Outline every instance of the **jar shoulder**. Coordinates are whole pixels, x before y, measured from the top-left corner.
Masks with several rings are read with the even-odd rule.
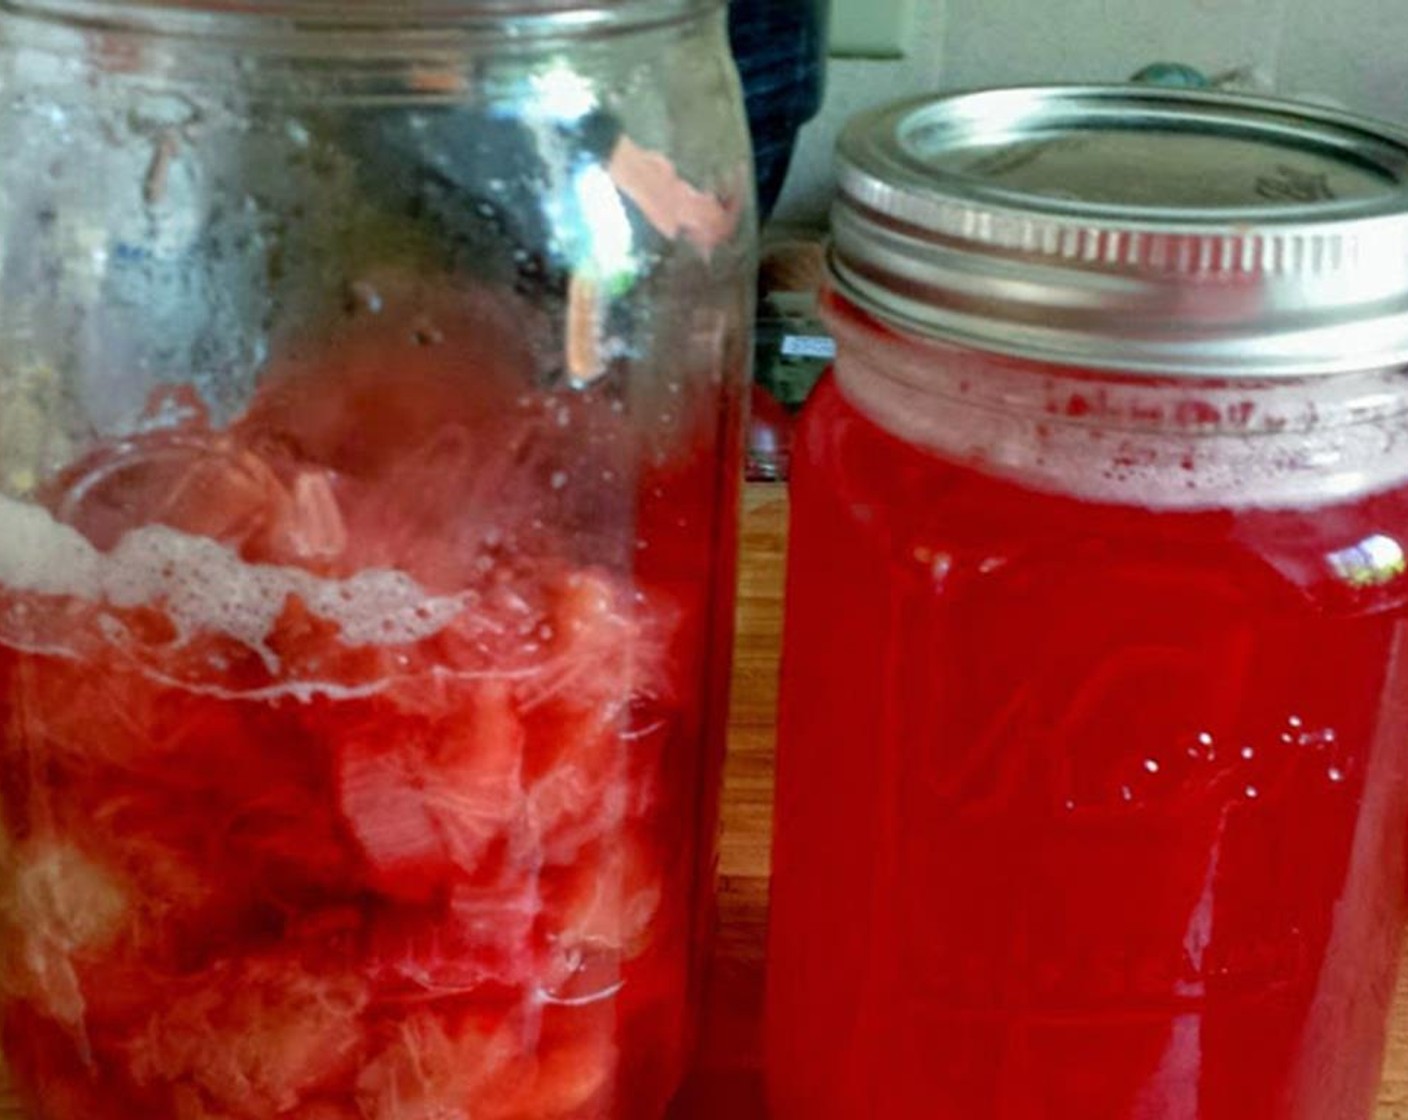
[[[1225,504],[1171,509],[1084,499],[1080,494],[1033,488],[1003,477],[1000,462],[956,462],[890,435],[855,408],[829,377],[809,404],[799,426],[794,464],[794,527],[803,547],[821,554],[867,550],[892,573],[943,573],[942,586],[950,592],[970,581],[991,582],[998,572],[1012,595],[1025,585],[1051,581],[1076,593],[1081,589],[1146,582],[1150,596],[1166,595],[1219,594],[1266,608],[1279,606],[1356,613],[1408,610],[1408,486],[1389,487],[1328,502],[1275,506]],[[826,560],[808,556],[798,562],[824,564]]]

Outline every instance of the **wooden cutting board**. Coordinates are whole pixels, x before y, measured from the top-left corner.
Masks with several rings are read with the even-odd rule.
[[[782,598],[787,516],[785,488],[772,485],[754,485],[746,489],[733,706],[723,808],[720,905],[721,931],[716,951],[700,1075],[684,1103],[682,1115],[690,1120],[763,1120],[760,1078],[760,1036],[773,774],[773,734],[777,695],[777,670],[782,628]],[[1376,1120],[1408,1120],[1408,969],[1401,972]]]

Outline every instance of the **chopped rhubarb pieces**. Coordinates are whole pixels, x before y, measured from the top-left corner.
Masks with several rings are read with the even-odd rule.
[[[362,1058],[366,1042],[360,1017],[368,1002],[366,983],[352,976],[317,976],[293,960],[249,961],[240,967],[218,968],[197,979],[195,989],[157,1012],[130,1045],[132,1076],[140,1086],[161,1082],[190,1085],[233,1116],[259,1120],[289,1112],[316,1091],[347,1079]]]
[[[163,686],[115,656],[110,663],[99,665],[55,659],[33,665],[13,687],[15,698],[24,704],[26,744],[32,752],[82,760],[137,773],[166,784],[213,784],[209,756],[235,750],[248,738],[238,710],[212,704],[198,696]]]
[[[35,840],[12,854],[0,910],[0,933],[8,951],[0,956],[0,996],[27,998],[46,1016],[78,1033],[82,1030],[86,1005],[75,962],[100,952],[117,939],[130,912],[130,898],[120,878],[75,848],[60,841]]]
[[[330,472],[304,469],[294,480],[289,501],[280,504],[269,524],[265,544],[268,558],[279,563],[311,565],[331,563],[342,555],[349,541],[346,526]]]
[[[125,534],[143,525],[160,524],[200,537],[206,537],[241,550],[262,540],[273,526],[286,522],[290,496],[267,463],[226,436],[156,432],[129,440],[116,449],[101,451],[64,474],[52,500],[61,519],[77,528],[100,549],[113,549]]]
[[[155,401],[151,428],[89,454],[39,490],[44,508],[0,498],[0,855],[0,1004],[5,1056],[28,1120],[611,1120],[622,1046],[672,1056],[683,1043],[657,1025],[661,990],[684,1002],[690,945],[660,917],[666,831],[690,857],[697,684],[681,677],[679,595],[621,566],[615,516],[631,495],[553,483],[557,475],[625,479],[637,448],[608,396],[523,393],[520,326],[476,304],[388,280],[383,314],[354,320],[314,360],[277,358],[248,414],[217,431],[189,393]],[[387,337],[386,325],[417,303],[426,346]]]
[[[3,1041],[15,1098],[21,1103],[21,1116],[55,1120],[134,1120],[151,1114],[151,1102],[116,1074],[108,1055],[95,1052],[70,1032],[24,1003],[7,1004],[3,1017]]]
[[[369,723],[347,737],[339,752],[339,798],[342,812],[369,865],[368,880],[375,889],[393,897],[422,901],[457,880],[473,877],[492,850],[524,817],[521,780],[522,734],[503,687],[489,684],[475,691],[475,699],[454,717],[418,725],[406,719]]]
[[[544,862],[551,865],[571,863],[585,844],[616,829],[625,816],[631,795],[626,785],[628,757],[617,720],[578,715],[572,712],[549,711],[532,720],[534,755],[541,774],[528,790],[529,814],[540,839]],[[543,758],[552,758],[552,765],[542,768]]]
[[[475,1106],[476,1095],[493,1079],[502,1076],[522,1047],[507,1029],[491,1030],[472,1022],[453,1029],[431,1012],[414,1012],[406,1016],[390,1030],[382,1048],[367,1063],[356,1080],[356,1097],[364,1120],[479,1120],[480,1113]]]
[[[409,760],[392,746],[349,744],[340,759],[339,794],[341,808],[368,864],[368,883],[388,896],[416,901],[431,897],[452,869],[445,843],[429,808],[421,777]]]
[[[522,988],[535,983],[537,962],[533,952],[533,931],[541,906],[534,880],[526,875],[518,884],[496,888],[457,887],[444,902],[416,910],[402,908],[387,912],[374,922],[371,938],[372,962],[368,973],[378,984],[392,989],[407,988],[440,996],[471,993],[487,985]]]
[[[663,882],[659,872],[643,849],[626,834],[601,842],[572,867],[543,874],[543,923],[552,941],[570,952],[585,947],[607,948],[620,953],[627,959],[638,956],[661,904]]]
[[[476,1097],[469,1120],[584,1120],[608,1116],[616,1057],[612,1047],[594,1038],[576,1042],[565,1041],[548,1049],[541,1057],[503,1075],[497,1081],[482,1087]]]
[[[651,682],[659,670],[657,640],[636,620],[636,607],[619,589],[602,578],[586,573],[575,573],[565,578],[559,586],[551,630],[552,641],[543,672],[531,685],[528,702],[533,706],[555,700],[580,710],[617,707],[627,703],[635,689]]]

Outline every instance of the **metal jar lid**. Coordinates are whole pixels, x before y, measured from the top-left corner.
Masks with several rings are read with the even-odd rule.
[[[842,136],[832,255],[833,282],[840,293],[874,316],[907,330],[1001,353],[1074,366],[1214,377],[1288,376],[1379,368],[1408,363],[1408,136],[1378,122],[1284,101],[1202,92],[1120,86],[991,90],[901,103],[857,118]]]

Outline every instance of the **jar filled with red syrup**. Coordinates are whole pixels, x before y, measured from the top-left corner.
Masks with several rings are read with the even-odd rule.
[[[688,1065],[710,903],[753,273],[752,180],[742,99],[720,4],[705,0],[161,0],[17,0],[0,8],[0,923],[0,1114],[31,1120],[660,1120]]]
[[[1408,139],[1385,125],[1283,102],[1180,91],[1089,88],[988,91],[910,102],[862,117],[844,135],[827,312],[840,349],[833,371],[808,406],[794,450],[792,551],[785,646],[769,1004],[770,1095],[779,1120],[1362,1120],[1372,1114],[1400,945],[1408,762]]]

